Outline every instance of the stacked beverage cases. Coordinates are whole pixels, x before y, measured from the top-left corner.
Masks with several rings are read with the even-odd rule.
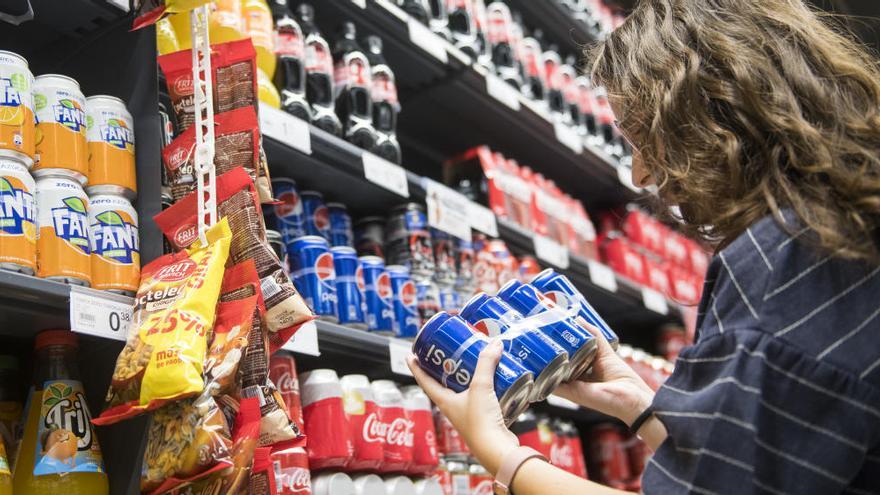
[[[123,101],[108,95],[84,96],[77,81],[64,75],[48,74],[33,77],[24,58],[12,52],[0,51],[0,206],[0,268],[58,281],[131,295],[137,290],[140,277],[140,257],[137,214],[131,203],[137,194],[133,120]]]

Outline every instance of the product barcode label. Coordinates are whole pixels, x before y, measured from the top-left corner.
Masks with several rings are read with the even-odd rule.
[[[261,280],[261,291],[263,295],[264,299],[268,299],[279,293],[282,289],[272,275],[266,277]]]
[[[71,286],[70,299],[70,311],[69,315],[71,331],[94,336],[125,341],[132,319],[133,299],[115,294],[77,286]]]

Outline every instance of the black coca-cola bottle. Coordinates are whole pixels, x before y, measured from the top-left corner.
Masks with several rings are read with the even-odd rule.
[[[397,118],[400,109],[395,78],[394,74],[386,62],[383,53],[383,44],[381,38],[374,36],[368,36],[365,41],[367,48],[367,56],[371,66],[372,74],[372,86],[371,91],[373,110],[373,125],[377,134],[377,140],[372,152],[387,160],[397,164],[401,164],[401,150],[396,136]]]
[[[563,120],[566,113],[566,107],[563,93],[561,68],[562,64],[556,45],[551,45],[549,49],[543,53],[543,59],[545,74],[545,84],[547,92],[547,100],[549,109],[556,120]]]
[[[282,109],[287,112],[305,121],[311,121],[311,108],[307,100],[306,95],[305,42],[299,23],[292,17],[287,0],[272,0],[270,6],[275,24],[275,49],[277,60],[274,85],[279,89]]]
[[[397,0],[398,5],[413,18],[424,24],[428,25],[428,12],[427,7],[423,0]]]
[[[540,102],[546,102],[546,94],[543,57],[543,51],[539,41],[534,36],[529,36],[524,39],[521,46],[521,52],[523,72],[523,86],[522,91],[525,95],[533,100]]]
[[[451,33],[448,24],[448,13],[446,4],[447,0],[427,0],[429,17],[428,24],[432,31],[448,40],[452,41]]]
[[[572,54],[566,57],[565,63],[560,68],[561,81],[565,107],[568,116],[563,121],[574,127],[581,133],[586,124],[580,111],[578,87],[576,82],[577,74],[575,67],[576,63],[576,59]]]
[[[476,21],[474,6],[472,0],[446,0],[447,12],[447,25],[450,31],[450,40],[457,48],[465,53],[472,58],[476,58],[478,53],[478,45]]]
[[[372,123],[372,99],[371,94],[372,76],[370,64],[365,53],[356,40],[356,26],[351,22],[344,22],[341,27],[334,48],[333,54],[335,62],[334,76],[335,88],[336,112],[343,124],[343,137],[357,146],[367,150],[372,150],[377,140],[376,133]]]
[[[342,127],[339,119],[335,113],[333,60],[329,46],[314,23],[315,18],[313,6],[305,3],[299,5],[296,11],[297,18],[305,36],[305,50],[306,92],[307,100],[311,107],[311,120],[314,125],[336,136],[342,136]]]

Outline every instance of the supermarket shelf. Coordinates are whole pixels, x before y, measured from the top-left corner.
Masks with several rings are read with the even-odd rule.
[[[562,55],[575,54],[579,57],[586,44],[596,41],[585,23],[572,17],[571,13],[557,0],[507,0],[513,10],[521,13],[526,24],[530,29],[542,29],[547,40],[558,45],[562,51]]]

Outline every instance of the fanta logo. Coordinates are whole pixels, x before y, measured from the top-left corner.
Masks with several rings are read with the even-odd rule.
[[[186,247],[192,244],[198,236],[198,230],[196,225],[183,225],[174,233],[173,238],[175,244],[180,247]]]
[[[0,78],[0,106],[18,107],[21,106],[21,94],[14,84],[12,78]]]
[[[193,93],[193,81],[191,76],[184,76],[174,81],[174,91],[179,95],[188,95]]]
[[[153,276],[156,280],[164,282],[178,282],[187,278],[194,272],[197,266],[195,262],[190,259],[183,259],[175,263],[162,268]]]
[[[96,222],[91,225],[91,248],[92,252],[121,263],[128,264],[133,263],[133,253],[139,253],[139,244],[138,227],[124,220],[118,211],[105,211],[95,216]]]
[[[85,254],[90,254],[90,246],[88,226],[88,218],[85,204],[81,198],[77,197],[69,197],[62,200],[64,206],[52,209],[53,224],[56,237],[63,239]]]
[[[496,320],[490,318],[486,318],[479,321],[472,326],[480,332],[490,337],[494,337],[500,335],[504,327]]]
[[[356,270],[355,277],[356,282],[358,290],[362,293],[365,291],[366,286],[363,274],[363,268],[359,265]]]
[[[49,432],[63,431],[76,436],[76,451],[88,451],[92,446],[92,438],[91,419],[82,392],[63,382],[57,382],[50,385],[43,395],[42,408],[47,411],[43,421],[44,425]]]
[[[324,232],[329,230],[330,226],[329,211],[325,206],[321,205],[314,211],[313,216],[313,222],[318,231]]]
[[[401,285],[400,291],[400,299],[405,306],[411,306],[417,304],[417,289],[414,283],[410,280]]]
[[[386,272],[381,273],[376,282],[376,286],[377,292],[379,296],[382,300],[387,302],[391,299],[392,295],[392,291],[390,281],[390,275]]]
[[[286,191],[278,196],[279,203],[274,205],[274,211],[278,217],[283,218],[293,215],[302,215],[302,205],[299,196],[293,191]]]
[[[335,270],[331,253],[323,253],[315,260],[315,271],[319,279],[325,281],[335,279]]]
[[[74,132],[80,132],[85,126],[86,118],[85,113],[80,104],[75,101],[68,99],[62,99],[58,101],[58,105],[53,105],[53,114],[55,122],[69,129]]]
[[[464,387],[468,385],[471,379],[471,373],[467,370],[461,367],[463,360],[456,361],[447,357],[446,352],[439,348],[433,343],[426,355],[426,360],[435,366],[441,366],[445,375],[452,376],[458,384]]]
[[[133,151],[134,139],[134,134],[132,129],[128,128],[127,124],[123,121],[118,119],[109,119],[106,125],[100,127],[102,140],[107,143],[119,149]]]
[[[25,233],[25,224],[30,224],[29,229],[33,230],[35,207],[34,197],[30,192],[17,188],[6,178],[0,178],[0,231],[13,235],[21,235]]]

